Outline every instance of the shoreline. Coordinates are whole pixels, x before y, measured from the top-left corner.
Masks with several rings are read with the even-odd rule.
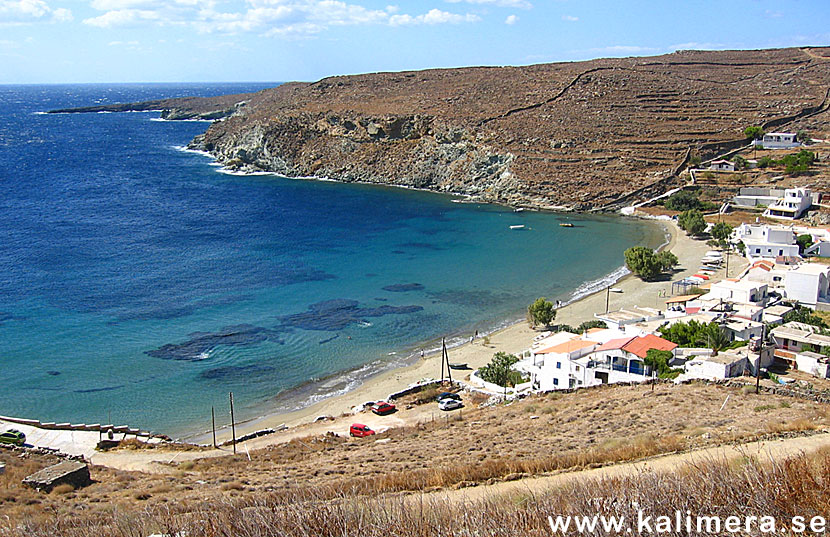
[[[424,379],[436,379],[440,377],[440,349],[416,358],[414,363],[389,369],[368,377],[358,386],[343,393],[324,398],[305,407],[291,411],[271,412],[236,424],[237,437],[260,430],[287,428],[292,434],[305,430],[310,434],[317,418],[323,416],[335,418],[352,415],[355,408],[366,402],[386,399],[390,395]],[[629,273],[574,299],[557,309],[556,323],[575,326],[584,321],[594,319],[594,314],[604,312],[606,296],[602,291],[613,284],[624,291],[609,297],[609,310],[630,306],[656,307],[664,310],[662,292],[671,290],[671,282],[697,271],[700,259],[709,248],[704,242],[691,239],[672,222],[648,219],[653,221],[667,238],[659,248],[673,251],[679,260],[678,268],[669,280],[645,283]],[[456,380],[468,381],[472,372],[490,361],[494,353],[502,351],[517,355],[531,346],[533,338],[541,332],[530,328],[526,320],[520,319],[513,322],[506,320],[509,324],[488,334],[481,334],[472,342],[462,340],[461,344],[448,349],[451,362],[467,362],[468,370],[455,370]],[[252,447],[285,441],[284,431],[249,441]],[[191,435],[185,438],[189,442],[210,443],[211,431]],[[221,442],[231,439],[231,429],[228,425],[217,429],[217,439]],[[324,420],[319,425],[330,427],[332,421]],[[588,285],[605,279],[600,279],[582,284]],[[490,342],[489,346],[483,343],[486,336]],[[573,293],[579,293],[579,287]]]

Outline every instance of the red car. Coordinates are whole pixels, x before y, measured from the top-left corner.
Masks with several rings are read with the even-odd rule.
[[[350,426],[350,436],[355,437],[364,437],[374,435],[375,431],[365,425],[357,423],[355,423]]]
[[[371,406],[372,412],[378,415],[384,415],[396,412],[396,405],[392,404],[383,401],[379,401]]]

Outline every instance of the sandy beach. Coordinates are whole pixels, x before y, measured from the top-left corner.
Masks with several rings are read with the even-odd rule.
[[[298,426],[311,423],[319,416],[338,417],[352,412],[355,407],[369,401],[384,399],[389,395],[423,379],[441,377],[440,353],[432,353],[410,366],[391,370],[369,379],[362,385],[347,393],[329,398],[297,411],[264,416],[237,425],[237,436],[267,428],[275,428],[284,424],[292,430],[250,441],[252,447],[283,440],[300,432],[307,434],[332,427],[331,421],[303,427]],[[628,305],[664,309],[666,297],[671,296],[671,282],[693,274],[698,270],[700,260],[710,248],[704,241],[691,239],[672,222],[662,221],[655,225],[662,225],[670,238],[665,248],[671,251],[678,257],[679,263],[674,274],[663,281],[645,282],[631,275],[623,278],[613,286],[623,292],[608,293],[602,291],[589,295],[558,309],[555,323],[575,326],[584,321],[594,319],[594,314],[606,312],[606,298],[610,312]],[[450,361],[468,363],[469,370],[455,371],[454,379],[468,380],[471,372],[489,362],[494,353],[501,351],[517,354],[530,347],[533,338],[540,332],[530,328],[527,322],[523,321],[489,335],[489,344],[485,344],[485,337],[479,337],[474,341],[449,350]],[[744,259],[734,256],[729,276],[737,274]],[[230,429],[223,429],[217,434],[220,441],[230,439]],[[199,442],[209,442],[207,434],[192,439]],[[724,277],[725,270],[721,269],[715,279]]]

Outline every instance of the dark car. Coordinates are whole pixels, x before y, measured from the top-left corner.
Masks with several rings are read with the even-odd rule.
[[[26,437],[24,433],[15,429],[10,429],[0,434],[0,443],[7,444],[22,446],[26,442]]]
[[[350,436],[355,437],[364,437],[374,435],[375,431],[363,424],[355,423],[350,426]]]
[[[396,405],[382,401],[377,401],[371,408],[372,412],[378,415],[384,415],[396,412]]]

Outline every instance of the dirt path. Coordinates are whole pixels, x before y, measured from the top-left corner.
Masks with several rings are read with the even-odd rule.
[[[802,453],[814,452],[824,448],[830,448],[830,433],[825,432],[811,436],[715,447],[690,452],[660,456],[637,462],[623,463],[581,471],[565,472],[549,476],[535,477],[518,480],[461,489],[413,495],[419,502],[423,499],[474,502],[500,496],[511,496],[542,493],[577,481],[603,479],[633,475],[648,471],[669,473],[684,466],[712,460],[732,460],[744,457],[757,457],[763,460],[779,460]]]

